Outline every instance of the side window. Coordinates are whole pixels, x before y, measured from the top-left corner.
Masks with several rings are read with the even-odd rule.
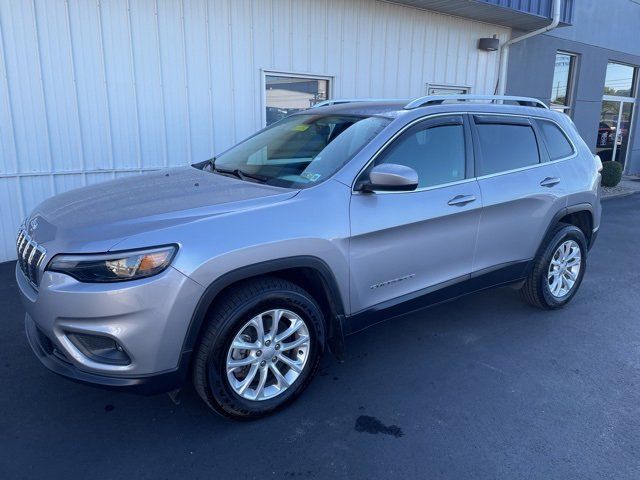
[[[418,188],[433,186],[463,180],[465,176],[465,150],[464,129],[463,125],[444,125],[427,127],[418,125],[406,132],[381,154],[376,160],[376,165],[384,163],[392,163],[411,167],[418,173],[419,183]]]
[[[482,156],[482,163],[480,175],[486,175],[520,168],[540,163],[537,141],[532,127],[528,125],[512,124],[487,123],[477,125],[477,129]]]
[[[573,147],[562,130],[553,122],[539,120],[537,121],[541,131],[549,154],[550,160],[555,160],[571,156],[574,152]]]

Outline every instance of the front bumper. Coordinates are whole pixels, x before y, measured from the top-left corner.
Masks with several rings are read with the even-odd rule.
[[[184,381],[186,372],[178,368],[174,370],[155,375],[150,375],[142,377],[115,377],[95,374],[80,370],[67,360],[62,353],[53,344],[50,340],[39,331],[34,321],[26,313],[25,318],[25,328],[27,339],[33,351],[44,366],[53,372],[70,380],[80,383],[115,390],[121,390],[149,395],[172,391],[180,387]],[[184,365],[189,364],[185,360]]]
[[[73,380],[111,388],[134,390],[149,394],[176,388],[185,375],[184,369],[190,352],[184,351],[184,341],[194,310],[205,289],[171,267],[155,277],[128,282],[105,284],[81,283],[66,275],[54,272],[44,272],[38,292],[33,288],[20,270],[16,267],[16,277],[26,313],[25,326],[30,345],[43,364],[52,371]],[[96,335],[113,339],[123,348],[130,360],[126,365],[102,363],[79,349],[71,338],[75,334]]]

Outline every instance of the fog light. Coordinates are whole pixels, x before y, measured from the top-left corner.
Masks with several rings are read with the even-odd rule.
[[[92,360],[100,363],[104,363],[114,365],[127,365],[131,363],[130,358],[119,343],[110,337],[99,335],[95,335],[76,333],[68,333],[67,336],[74,345],[86,356]]]

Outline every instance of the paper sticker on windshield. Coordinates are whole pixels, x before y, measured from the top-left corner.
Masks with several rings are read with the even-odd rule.
[[[301,174],[301,176],[311,182],[315,182],[319,180],[321,176],[321,174],[315,173],[306,172],[306,173]]]
[[[301,124],[303,125],[298,125],[293,128],[294,131],[304,132],[304,131],[308,130],[310,126],[309,125]]]

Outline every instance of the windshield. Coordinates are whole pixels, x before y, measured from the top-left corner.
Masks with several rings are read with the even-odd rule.
[[[327,179],[346,163],[380,132],[391,121],[385,118],[330,115],[299,114],[287,117],[227,151],[215,159],[214,166],[217,173],[232,174],[240,178],[272,185],[293,188],[306,188],[317,184]]]

